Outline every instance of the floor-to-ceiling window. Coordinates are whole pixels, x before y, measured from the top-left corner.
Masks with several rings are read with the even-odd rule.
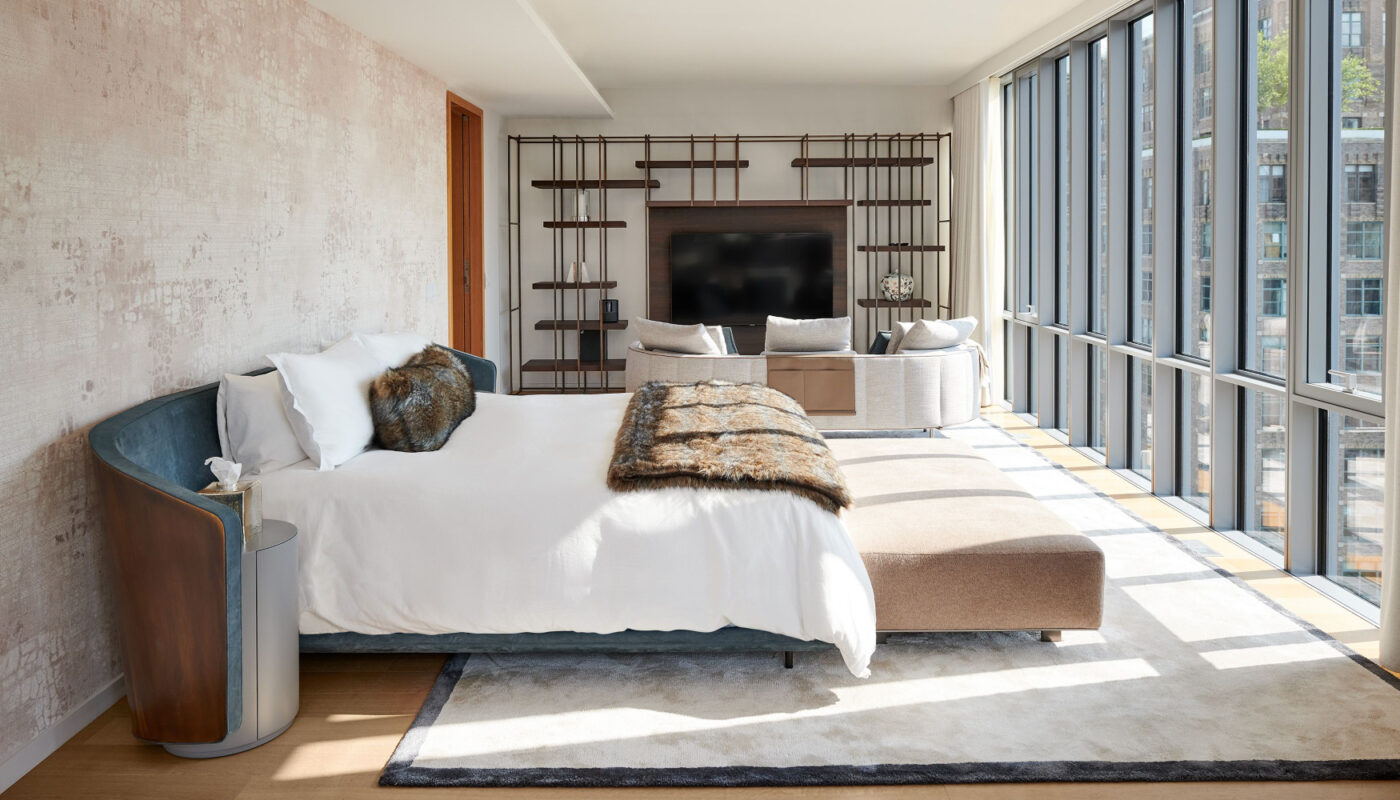
[[[1008,260],[1008,282],[1017,284],[1002,321],[1017,328],[1023,344],[1009,348],[1008,374],[1026,388],[1037,370],[1054,385],[1007,395],[1013,407],[1141,480],[1268,559],[1374,603],[1379,595],[1383,461],[1387,197],[1385,0],[1145,0],[1008,75],[1020,91],[1036,84],[1034,100],[1010,99],[1018,118],[1006,141],[1022,171],[1007,190],[1032,192],[1008,235],[1022,257]],[[1045,314],[1026,314],[1031,297],[1046,303]]]

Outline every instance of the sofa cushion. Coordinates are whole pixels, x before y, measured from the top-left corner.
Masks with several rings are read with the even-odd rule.
[[[956,346],[966,340],[976,328],[977,320],[974,316],[950,320],[918,320],[905,329],[895,352],[900,353],[914,351],[941,349]]]
[[[785,353],[846,351],[851,349],[851,317],[809,319],[791,319],[769,315],[767,319],[764,351]]]
[[[641,318],[634,321],[642,346],[649,350],[661,350],[680,353],[708,355],[719,355],[723,353],[704,325],[680,325]]]
[[[885,354],[888,350],[891,339],[891,331],[877,331],[868,350],[869,354],[876,355]]]
[[[1101,625],[1105,574],[1103,553],[1096,545],[965,445],[948,439],[868,439],[835,439],[829,442],[856,502],[845,518],[853,540],[861,553],[874,587],[879,630],[1021,630],[1096,628]]]

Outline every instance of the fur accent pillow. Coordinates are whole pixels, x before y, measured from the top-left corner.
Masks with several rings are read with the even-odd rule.
[[[475,411],[475,391],[469,372],[451,352],[437,345],[430,345],[409,359],[400,367],[388,369],[370,384],[369,397],[376,441],[382,448],[405,452],[437,451],[445,444],[456,427]]]

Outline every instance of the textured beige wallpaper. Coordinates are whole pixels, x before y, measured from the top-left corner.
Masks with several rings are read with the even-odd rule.
[[[0,4],[0,763],[119,674],[102,529],[96,518],[86,432],[96,421],[146,399],[258,366],[267,351],[316,348],[352,329],[413,329],[441,339],[447,334],[444,91],[442,83],[299,0],[70,0],[3,0]]]

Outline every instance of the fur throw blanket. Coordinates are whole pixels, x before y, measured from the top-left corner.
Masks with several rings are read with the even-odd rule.
[[[784,490],[808,499],[834,514],[853,503],[843,475],[825,441],[797,402],[779,391],[760,385],[709,381],[685,384],[648,382],[632,396],[616,439],[614,456],[608,472],[608,486],[617,492],[672,487]]]
[[[436,451],[442,447],[459,424],[475,411],[475,391],[470,374],[462,363],[449,351],[437,345],[430,345],[399,367],[387,370],[369,385],[369,398],[376,442],[385,449],[408,452]]]

